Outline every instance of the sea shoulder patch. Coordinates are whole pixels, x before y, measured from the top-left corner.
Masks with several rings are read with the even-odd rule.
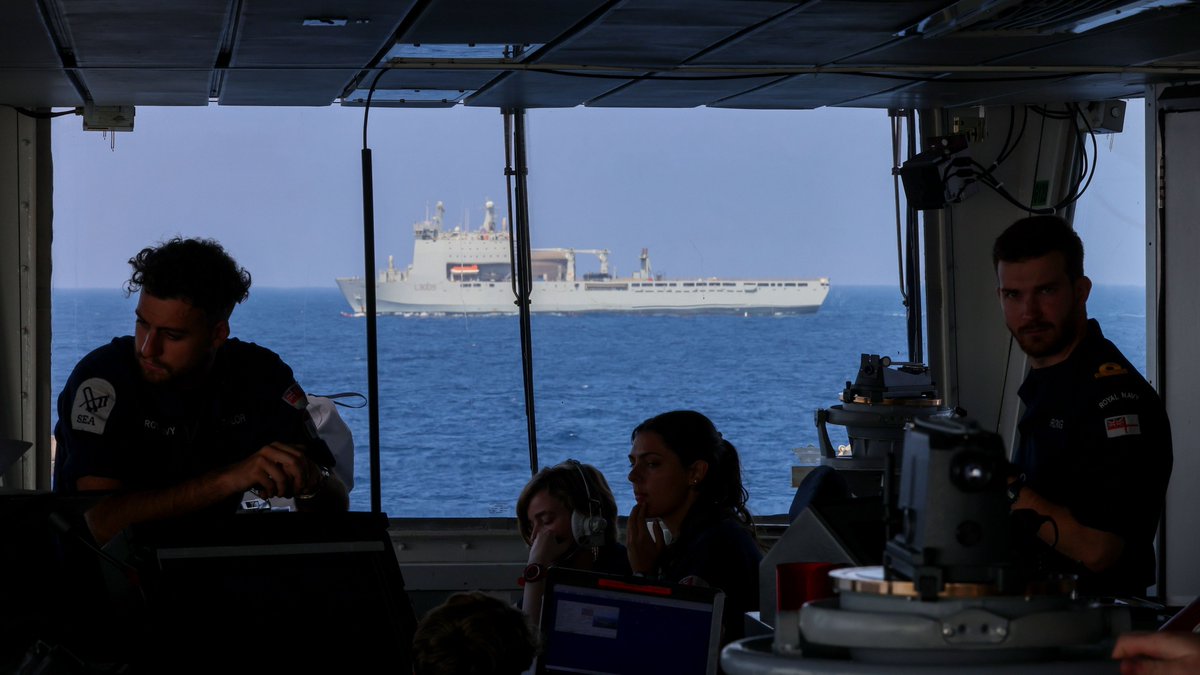
[[[1095,379],[1127,374],[1128,370],[1124,368],[1121,364],[1114,362],[1108,362],[1099,366],[1098,370],[1094,375]]]
[[[293,382],[291,386],[286,389],[282,397],[285,402],[292,407],[300,410],[304,410],[308,404],[307,398],[301,386],[298,382]]]
[[[97,434],[103,434],[110,414],[116,403],[116,396],[115,389],[109,381],[101,378],[89,378],[80,384],[75,393],[71,414],[71,427],[76,430],[89,432]]]
[[[1132,415],[1124,415],[1106,418],[1104,421],[1106,434],[1108,438],[1113,438],[1132,435],[1140,435],[1140,426],[1138,415],[1134,414]]]

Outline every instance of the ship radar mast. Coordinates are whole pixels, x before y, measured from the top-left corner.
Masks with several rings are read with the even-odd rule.
[[[640,257],[640,278],[645,279],[651,279],[653,278],[651,266],[648,253],[648,248],[643,248]]]
[[[428,209],[426,212],[426,220],[413,225],[414,233],[414,237],[418,239],[431,240],[436,240],[440,231],[443,219],[445,209],[442,201],[437,201],[435,208],[435,215],[431,220],[428,216]]]
[[[485,232],[493,232],[495,229],[495,214],[494,209],[495,205],[492,200],[487,200],[485,203],[485,218],[481,230]]]

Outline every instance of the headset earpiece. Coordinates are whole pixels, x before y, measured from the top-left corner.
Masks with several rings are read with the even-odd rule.
[[[605,543],[605,535],[608,525],[607,521],[599,512],[599,503],[591,494],[589,482],[586,474],[577,460],[569,459],[567,463],[572,464],[578,472],[583,484],[588,504],[588,513],[585,514],[578,510],[573,510],[571,516],[572,533],[577,545],[584,547],[602,547]]]
[[[607,527],[607,521],[601,516],[586,515],[578,511],[572,511],[572,533],[577,543],[583,547],[602,547],[605,542],[605,531]]]

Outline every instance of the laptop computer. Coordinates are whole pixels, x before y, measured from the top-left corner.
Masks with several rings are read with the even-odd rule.
[[[538,675],[566,673],[595,675],[652,673],[703,674],[716,675],[718,665],[724,593],[712,588],[663,584],[636,577],[623,577],[552,567],[547,579],[540,624],[544,647],[536,668]]]

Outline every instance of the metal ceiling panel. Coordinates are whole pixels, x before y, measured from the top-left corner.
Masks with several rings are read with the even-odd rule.
[[[918,65],[941,64],[968,66],[985,64],[1013,54],[1041,48],[1068,40],[1068,36],[1018,36],[1000,40],[962,34],[951,34],[941,38],[931,39],[914,36],[896,39],[876,49],[866,51],[838,60],[839,65]]]
[[[851,107],[908,108],[944,107],[949,108],[976,105],[984,98],[1006,95],[1022,98],[1021,93],[1036,86],[1067,87],[1070,78],[1059,78],[1038,82],[1029,81],[997,83],[956,81],[950,78],[939,81],[915,82],[909,85],[846,101],[846,105]]]
[[[221,87],[219,101],[220,105],[278,105],[301,106],[330,106],[347,86],[359,73],[359,69],[339,69],[307,68],[303,69],[238,69],[227,72]]]
[[[11,69],[0,67],[0,99],[5,104],[32,108],[78,106],[83,104],[83,99],[65,73],[61,71],[45,70]]]
[[[354,0],[331,3],[326,0],[302,0],[298,2],[282,3],[275,0],[244,0],[229,61],[230,68],[224,75],[219,94],[219,103],[229,105],[266,105],[272,100],[298,106],[322,106],[330,104],[341,95],[354,78],[390,45],[395,31],[417,0]]]
[[[1194,9],[1187,12],[1170,14],[1155,12],[1145,13],[1127,21],[1117,23],[1079,35],[1072,36],[1073,39],[1040,49],[1017,54],[1010,58],[997,59],[996,64],[1026,66],[1049,62],[1058,65],[1095,65],[1130,66],[1150,64],[1156,61],[1195,51],[1200,42],[1200,9]]]
[[[536,62],[646,67],[679,65],[754,26],[788,10],[793,3],[764,0],[634,0],[622,3],[576,35],[538,54]]]
[[[599,107],[676,108],[685,108],[702,106],[743,93],[780,80],[779,76],[714,80],[710,79],[692,78],[669,80],[653,79],[635,81],[627,85],[587,102],[588,106]]]
[[[189,69],[155,70],[139,68],[94,68],[81,71],[80,76],[95,102],[100,105],[207,105],[211,74],[210,69]]]
[[[162,67],[211,68],[215,63],[230,8],[230,0],[48,0],[57,2],[66,21],[77,62],[81,67]]]
[[[46,68],[56,68],[62,65],[56,47],[44,22],[36,0],[7,0],[4,9],[4,20],[0,22],[0,44],[3,48],[0,52],[0,70],[29,67]]]
[[[383,49],[391,44],[391,40],[401,21],[410,11],[416,0],[341,0],[333,4],[327,0],[301,0],[283,4],[274,0],[244,0],[237,28],[236,42],[229,61],[233,67],[302,66],[363,68],[370,64]],[[345,20],[343,25],[305,25],[305,19],[324,19]]]
[[[624,84],[629,80],[561,75],[541,72],[523,71],[512,73],[467,99],[464,104],[472,106],[489,107],[557,108],[578,106]]]
[[[1001,83],[963,81],[963,77],[946,79],[934,82],[919,82],[905,88],[866,97],[850,102],[851,107],[953,107],[1047,103],[1112,99],[1143,95],[1145,76],[1137,74],[1097,74],[1092,75],[1042,79],[1015,80]]]
[[[1200,29],[1200,10],[1191,9],[1184,11],[1148,13],[1082,34],[1061,33],[1040,35],[984,32],[965,30],[932,39],[913,37],[899,41],[883,49],[842,60],[843,64],[876,64],[909,65],[943,63],[957,65],[1062,65],[1125,66],[1146,63],[1164,55],[1192,50],[1197,42],[1195,36]]]
[[[1149,12],[1079,35],[965,31],[935,38],[896,38],[894,34],[942,8],[947,0],[422,0],[276,0],[10,0],[0,32],[0,101],[26,105],[77,105],[84,94],[107,104],[173,105],[206,103],[215,82],[221,103],[237,105],[327,105],[341,95],[401,31],[405,40],[445,46],[460,43],[546,44],[530,57],[536,65],[581,66],[574,75],[524,71],[504,72],[501,63],[486,71],[421,68],[386,74],[380,89],[474,91],[465,101],[474,106],[568,107],[583,104],[603,106],[802,108],[839,104],[865,107],[966,105],[974,103],[1105,98],[1139,93],[1146,81],[1191,81],[1200,65],[1200,4]],[[1018,68],[1100,66],[1113,69],[1151,65],[1179,68],[1165,73],[1091,73],[1081,77],[997,81],[997,74],[971,68],[997,65]],[[755,69],[813,66],[886,67],[893,73],[918,64],[923,82],[905,82],[840,73],[798,74],[780,80]],[[303,20],[321,18],[346,25],[304,28]],[[653,69],[671,78],[637,80]],[[723,70],[746,79],[718,80]]]
[[[1107,73],[1072,77],[1062,81],[1041,81],[1019,92],[1003,91],[998,93],[994,90],[985,93],[970,104],[987,105],[1092,101],[1144,96],[1147,81],[1157,79],[1138,74]]]
[[[820,65],[833,63],[860,52],[871,50],[898,40],[893,33],[945,5],[945,0],[924,0],[912,2],[897,2],[886,0],[843,0],[841,1],[808,3],[735,41],[695,60],[694,65]]]
[[[11,0],[6,3],[4,20],[0,22],[0,103],[29,107],[77,106],[82,104],[82,98],[72,82],[61,69],[62,63],[56,46],[43,20],[35,0]]]
[[[889,79],[853,75],[821,74],[817,75],[798,75],[776,83],[713,103],[710,107],[727,108],[768,109],[780,108],[799,109],[809,109],[836,105],[909,85],[905,82]],[[862,107],[888,107],[867,105]]]
[[[493,70],[409,69],[391,69],[380,78],[376,90],[422,89],[467,90],[477,90],[501,75],[501,71]],[[363,88],[370,87],[370,78],[360,83]]]
[[[481,2],[477,0],[432,0],[398,40],[405,43],[436,44],[542,44],[552,41],[606,4],[612,4],[610,0],[513,0]]]

